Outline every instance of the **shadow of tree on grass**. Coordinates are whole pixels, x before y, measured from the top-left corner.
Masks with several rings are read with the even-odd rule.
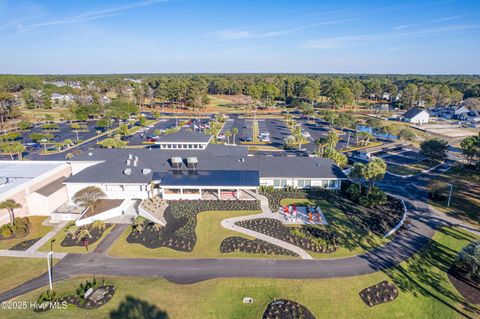
[[[156,306],[145,301],[135,298],[131,296],[126,296],[125,300],[122,301],[117,309],[110,312],[110,319],[167,319],[169,318],[167,313]]]

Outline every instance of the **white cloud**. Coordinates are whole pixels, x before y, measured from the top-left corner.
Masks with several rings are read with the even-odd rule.
[[[478,30],[480,25],[458,25],[456,26],[451,26],[408,32],[396,32],[386,33],[370,34],[334,37],[310,40],[305,43],[305,47],[317,49],[331,49],[343,47],[348,47],[367,44],[375,44],[375,42],[387,40],[398,40],[418,37],[431,36],[444,35],[449,33],[453,33],[457,31]]]
[[[355,19],[351,18],[345,19],[323,21],[286,28],[278,30],[260,32],[262,31],[250,31],[243,28],[239,28],[217,31],[213,33],[218,37],[223,40],[230,40],[250,38],[264,38],[275,37],[289,34],[297,32],[304,30],[322,26],[340,24],[349,22]],[[250,29],[255,29],[255,27],[250,27]]]
[[[113,7],[95,11],[87,12],[77,15],[65,18],[29,24],[21,27],[25,30],[28,30],[43,27],[73,23],[75,23],[102,19],[118,15],[122,12],[132,9],[136,8],[145,7],[158,3],[164,2],[168,2],[170,0],[146,0],[148,1],[135,2],[129,3],[121,6]]]
[[[467,16],[465,15],[455,15],[457,16],[452,16],[435,19],[426,21],[419,23],[411,24],[401,25],[394,27],[394,30],[401,30],[410,28],[418,26],[420,26],[442,22],[449,21],[461,18]]]

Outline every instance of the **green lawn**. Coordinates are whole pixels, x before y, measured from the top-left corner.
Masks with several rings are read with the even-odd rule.
[[[286,206],[294,204],[298,206],[305,205],[320,206],[329,225],[319,225],[314,227],[324,228],[324,229],[333,231],[339,236],[340,246],[338,250],[332,253],[318,253],[307,251],[313,258],[341,258],[361,254],[375,247],[383,245],[390,240],[379,236],[372,233],[368,233],[363,229],[351,222],[346,214],[326,201],[322,200],[294,199],[284,199],[280,202],[282,206]],[[295,227],[299,226],[291,226]]]
[[[476,227],[480,224],[480,176],[477,171],[467,169],[459,167],[453,167],[453,168],[437,177],[437,180],[447,183],[451,183],[453,185],[453,189],[450,207],[447,207],[447,199],[449,188],[448,186],[444,191],[445,199],[437,202],[431,200],[430,204],[434,205],[438,210],[448,215],[466,222],[470,223]]]
[[[421,172],[418,169],[404,165],[393,164],[387,163],[387,171],[393,174],[406,176],[407,175],[413,175],[418,174]]]
[[[21,284],[26,281],[38,276],[47,271],[47,263],[46,259],[32,258],[3,257],[0,257],[0,272],[3,274],[0,277],[0,292],[4,292],[15,287],[16,286]],[[58,260],[53,259],[54,265]]]
[[[53,228],[50,226],[45,226],[41,224],[49,217],[45,216],[28,216],[31,224],[30,232],[27,236],[20,238],[15,238],[4,240],[0,240],[0,249],[8,249],[12,247],[21,242],[28,240],[42,237],[49,232]]]
[[[95,310],[84,310],[71,307],[66,311],[61,310],[35,314],[30,310],[0,310],[0,317],[5,318],[83,318],[87,317],[110,318],[110,312],[119,308],[120,304],[137,309],[137,313],[146,306],[152,306],[166,312],[169,319],[184,318],[261,318],[266,305],[274,298],[285,298],[294,300],[304,305],[318,318],[431,318],[440,319],[463,318],[462,313],[472,317],[477,316],[465,309],[464,301],[454,289],[443,270],[449,267],[457,251],[473,239],[470,235],[453,228],[445,228],[436,234],[432,243],[427,245],[416,257],[387,272],[378,272],[370,275],[342,278],[310,280],[262,279],[251,278],[231,279],[215,279],[193,284],[179,285],[157,278],[112,277],[106,279],[117,286],[116,292],[109,304]],[[393,281],[400,289],[399,297],[395,301],[368,308],[358,296],[359,291],[383,280]],[[84,278],[78,278],[55,284],[55,291],[71,293]],[[36,299],[43,288],[17,298],[16,301],[28,301]],[[254,297],[254,304],[243,304],[241,299],[246,296]],[[127,295],[132,297],[126,301]]]
[[[192,252],[183,252],[174,250],[166,247],[162,247],[153,249],[147,248],[140,244],[132,243],[127,243],[126,238],[130,232],[130,227],[115,242],[108,251],[108,254],[112,256],[132,257],[171,258],[210,258],[221,257],[264,258],[292,258],[294,257],[284,256],[261,254],[252,254],[239,252],[227,253],[220,253],[220,245],[223,240],[228,237],[235,236],[243,237],[249,239],[254,239],[254,238],[223,228],[220,223],[224,219],[239,216],[253,215],[259,213],[258,211],[210,211],[208,212],[202,212],[197,215],[197,224],[196,229],[197,241]]]
[[[113,226],[108,227],[104,232],[101,238],[94,243],[88,245],[88,252],[85,247],[81,246],[67,247],[63,247],[59,244],[65,239],[66,234],[65,230],[69,226],[67,225],[54,236],[55,241],[53,247],[54,252],[78,253],[87,253],[93,251],[97,246],[111,230]],[[50,251],[50,241],[49,241],[39,248],[39,251]]]

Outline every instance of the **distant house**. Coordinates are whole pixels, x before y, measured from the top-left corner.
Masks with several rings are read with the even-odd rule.
[[[406,112],[403,116],[403,121],[411,123],[420,124],[428,123],[430,118],[430,115],[427,109],[414,108]]]
[[[458,117],[459,120],[465,121],[473,123],[477,123],[480,122],[480,111],[476,110],[472,110],[466,113],[461,113]]]
[[[58,103],[63,102],[70,102],[74,101],[74,96],[71,94],[66,94],[52,93],[51,96],[51,101],[54,102]]]
[[[440,107],[436,107],[430,110],[430,115],[433,116],[442,118],[447,119],[453,119],[464,120],[468,117],[468,113],[471,111],[465,106],[458,105],[456,106]]]
[[[384,100],[388,100],[386,101],[390,100],[391,94],[386,92],[384,92],[382,96],[383,101]]]

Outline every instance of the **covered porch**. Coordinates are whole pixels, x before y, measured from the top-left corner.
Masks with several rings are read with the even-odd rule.
[[[164,175],[158,183],[159,191],[160,196],[165,200],[254,200],[258,190],[259,184],[258,171],[225,171],[221,170],[215,171],[203,171],[189,170],[187,171],[171,171]]]

